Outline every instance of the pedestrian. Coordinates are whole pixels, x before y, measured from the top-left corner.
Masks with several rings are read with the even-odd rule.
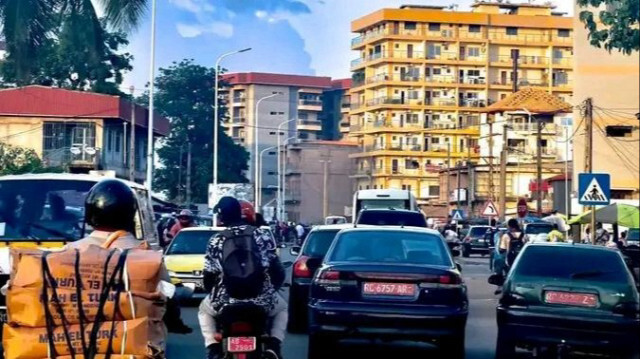
[[[168,234],[169,239],[173,239],[178,234],[180,230],[191,227],[195,227],[196,225],[194,222],[194,216],[191,211],[187,209],[183,209],[177,217],[178,221],[171,228]]]
[[[595,243],[598,245],[605,245],[609,242],[610,236],[609,232],[605,229],[604,229],[602,224],[603,223],[599,222],[596,224],[595,239]]]
[[[550,242],[565,242],[564,233],[559,230],[558,225],[558,224],[553,223],[553,228],[551,232],[549,232],[547,239]]]
[[[507,224],[507,232],[501,237],[499,245],[499,251],[505,255],[506,259],[506,264],[508,268],[511,268],[521,250],[524,245],[524,232],[520,228],[518,221],[514,218],[510,218]]]

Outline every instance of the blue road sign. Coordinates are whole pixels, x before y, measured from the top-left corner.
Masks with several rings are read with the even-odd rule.
[[[452,220],[457,220],[455,221],[463,220],[465,217],[464,211],[463,210],[455,209],[457,210],[452,210],[451,214]]]
[[[578,193],[579,203],[583,205],[606,205],[610,204],[610,175],[605,173],[579,173],[579,189]]]

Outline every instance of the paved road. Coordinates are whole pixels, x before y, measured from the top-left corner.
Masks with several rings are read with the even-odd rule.
[[[486,283],[489,274],[487,258],[473,257],[459,260],[463,267],[463,274],[469,289],[470,305],[470,314],[467,325],[466,336],[467,358],[472,359],[489,359],[494,357],[494,351],[496,336],[495,314],[496,298],[493,294],[494,288]],[[418,355],[434,358],[434,349],[428,346],[411,343],[377,343],[373,345],[367,342],[351,342],[341,347],[340,354],[331,359],[375,356],[380,357],[403,356],[414,358]],[[204,358],[204,352],[202,338],[197,330],[189,336],[171,335],[169,339],[168,352],[168,358]],[[307,337],[303,335],[289,335],[285,341],[283,351],[285,358],[290,359],[306,359],[307,351]],[[197,319],[197,307],[184,307],[183,316],[188,324],[194,328],[198,328]],[[283,260],[292,260],[289,256],[285,254]]]

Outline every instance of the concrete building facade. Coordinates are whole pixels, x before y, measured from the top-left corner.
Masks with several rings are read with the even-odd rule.
[[[594,106],[593,155],[593,171],[611,173],[612,196],[615,199],[640,199],[640,136],[638,114],[640,110],[640,54],[636,50],[630,55],[625,55],[614,50],[610,53],[604,49],[592,46],[588,38],[588,31],[576,16],[574,20],[574,32],[575,70],[574,117],[577,125],[573,143],[575,163],[574,170],[574,180],[580,172],[585,172],[585,157],[587,146],[584,117],[584,100],[591,98]],[[578,180],[572,182],[574,191],[578,189]],[[585,10],[576,5],[575,13]],[[596,13],[601,9],[590,8]]]
[[[354,81],[352,90],[351,135],[360,144],[360,152],[355,154],[357,173],[357,188],[410,188],[422,204],[440,200],[439,171],[458,162],[479,162],[481,147],[478,141],[487,120],[481,109],[511,94],[515,85],[542,88],[570,102],[573,88],[572,55],[573,38],[572,20],[554,12],[552,5],[521,4],[481,1],[472,5],[472,12],[448,11],[439,6],[403,6],[399,9],[382,9],[352,22],[352,31],[359,35],[352,40],[352,48],[361,55],[351,63]],[[518,50],[517,69],[512,58],[513,50]]]
[[[343,141],[300,141],[287,146],[286,151],[286,178],[285,209],[288,220],[320,224],[327,215],[349,216],[354,192],[352,174],[354,170],[352,160],[348,156],[357,151],[357,144]]]

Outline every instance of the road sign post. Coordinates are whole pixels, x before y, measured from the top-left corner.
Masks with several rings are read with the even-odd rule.
[[[489,225],[491,225],[491,220],[494,218],[499,216],[499,212],[496,206],[493,202],[493,201],[489,200],[485,205],[485,206],[482,212],[482,216],[490,218],[489,219]]]
[[[610,204],[611,195],[610,184],[610,175],[606,173],[580,173],[578,177],[579,183],[578,199],[580,204],[591,206],[591,231],[592,243],[595,244],[596,218],[595,213],[597,205],[606,205]]]

